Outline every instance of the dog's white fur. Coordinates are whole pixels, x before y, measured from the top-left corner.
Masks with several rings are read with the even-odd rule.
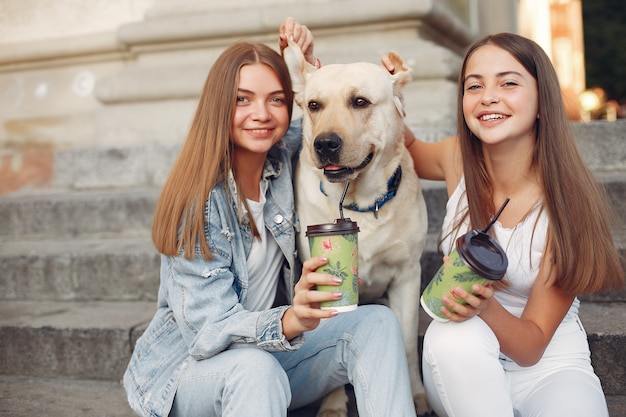
[[[372,211],[365,212],[343,209],[344,216],[356,221],[359,227],[359,276],[362,281],[359,290],[360,303],[383,302],[396,313],[402,327],[413,395],[418,414],[430,413],[420,376],[418,350],[418,322],[421,270],[420,261],[427,229],[426,206],[412,160],[404,145],[404,111],[401,90],[410,79],[410,71],[393,51],[390,56],[397,70],[393,75],[380,65],[364,63],[326,65],[318,69],[307,63],[297,45],[290,45],[283,53],[290,71],[296,102],[303,110],[303,147],[296,169],[296,208],[300,221],[298,253],[303,260],[309,257],[308,241],[305,235],[307,225],[332,222],[341,216],[339,205],[346,181],[350,182],[343,206],[354,203],[361,209],[374,206],[376,200],[387,193],[389,180],[400,165],[402,169],[401,181],[395,196],[378,209],[377,218]],[[325,398],[318,416],[345,416],[347,397],[342,389]]]

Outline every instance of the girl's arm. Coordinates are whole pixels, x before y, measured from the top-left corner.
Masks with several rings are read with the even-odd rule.
[[[492,300],[482,312],[480,316],[493,330],[501,346],[501,351],[522,366],[531,366],[539,361],[559,325],[567,313],[575,297],[565,294],[553,285],[554,272],[547,281],[540,274],[532,288],[528,301],[520,319],[508,313],[499,303]]]
[[[461,178],[462,174],[460,155],[458,140],[455,136],[449,137],[438,142],[432,143],[424,142],[416,138],[408,126],[405,125],[405,130],[404,135],[406,147],[413,160],[415,170],[419,178],[430,180],[445,180],[449,196],[453,192]]]
[[[404,134],[405,144],[414,162],[414,166],[419,178],[430,180],[445,180],[449,196],[450,196],[458,184],[462,175],[462,167],[457,138],[453,136],[435,143],[426,143],[416,138],[410,128],[405,124]],[[391,74],[395,74],[395,67],[388,54],[381,58],[381,65]]]
[[[528,301],[520,318],[511,314],[496,300],[492,298],[493,289],[482,286],[476,286],[472,289],[478,293],[476,297],[460,289],[455,290],[455,295],[465,300],[469,305],[462,305],[449,299],[445,303],[454,309],[455,313],[444,312],[451,321],[463,321],[474,315],[479,315],[490,327],[500,343],[501,351],[521,366],[531,366],[539,361],[558,327],[572,304],[575,296],[565,294],[553,285],[554,277],[556,273],[554,266],[547,280],[545,270],[550,262],[543,262],[540,273],[534,283]]]

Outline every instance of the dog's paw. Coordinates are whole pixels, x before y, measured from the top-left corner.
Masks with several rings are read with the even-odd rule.
[[[316,417],[347,417],[347,411],[345,410],[323,410],[318,413]]]
[[[434,416],[433,411],[428,402],[425,394],[419,394],[414,397],[414,402],[416,410],[417,417],[423,417]]]
[[[321,404],[316,417],[348,417],[348,412],[347,408],[348,398],[344,387],[340,387],[328,394],[324,399]]]

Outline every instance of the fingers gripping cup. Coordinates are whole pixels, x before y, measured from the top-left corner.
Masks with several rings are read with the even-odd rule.
[[[320,303],[321,309],[335,309],[341,312],[350,311],[357,308],[358,300],[358,235],[359,229],[356,222],[352,222],[349,218],[341,218],[332,223],[312,225],[307,227],[306,235],[309,242],[311,257],[326,256],[329,262],[321,267],[316,271],[333,275],[342,278],[342,284],[338,286],[317,286],[318,291],[342,292],[342,299]]]
[[[453,297],[452,290],[458,286],[471,293],[472,284],[486,284],[487,282],[501,279],[504,275],[508,266],[508,259],[506,253],[490,235],[484,231],[478,230],[473,230],[457,239],[455,248],[425,289],[420,299],[420,303],[426,312],[434,319],[438,321],[448,321],[441,311],[442,306],[446,307],[442,300],[444,296]],[[464,300],[457,299],[458,302],[464,304]]]

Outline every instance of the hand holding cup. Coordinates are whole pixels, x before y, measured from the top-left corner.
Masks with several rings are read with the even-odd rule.
[[[294,288],[294,295],[292,306],[285,311],[282,320],[283,333],[289,340],[304,332],[315,329],[319,324],[322,319],[329,318],[335,316],[338,312],[334,310],[323,310],[319,309],[320,303],[340,299],[342,294],[337,291],[325,292],[317,291],[316,288],[319,284],[331,287],[337,287],[340,283],[338,279],[331,275],[317,272],[317,269],[329,262],[325,257],[314,257],[304,262],[301,276]]]
[[[471,301],[467,309],[474,307],[480,307],[481,303],[475,297],[473,289],[474,285],[485,285],[501,279],[504,275],[508,266],[508,259],[504,250],[485,231],[473,230],[457,239],[454,249],[423,292],[420,302],[425,311],[434,319],[440,321],[446,321],[450,319],[443,311],[442,306],[455,313],[464,313],[468,315],[469,311],[458,308],[450,298],[454,299],[461,306],[468,305],[467,300]]]
[[[332,286],[318,285],[316,290],[321,291],[341,292],[342,296],[339,300],[320,302],[320,309],[333,309],[341,312],[355,310],[358,304],[358,233],[359,229],[356,222],[352,222],[349,218],[341,218],[332,223],[321,224],[308,226],[306,234],[308,238],[311,256],[316,257],[322,256],[328,259],[328,264],[319,267],[317,271],[336,276],[341,282],[340,287]]]

